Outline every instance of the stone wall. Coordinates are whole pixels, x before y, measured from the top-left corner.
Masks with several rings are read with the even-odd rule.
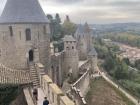
[[[62,65],[63,60],[62,57],[62,53],[55,53],[55,54],[51,56],[51,68],[48,74],[49,74],[49,75],[52,79],[54,83],[55,83],[59,86],[62,86],[63,81],[63,77],[62,74],[63,76]]]
[[[72,73],[72,77],[74,80],[77,79],[79,73],[78,64],[79,59],[77,50],[71,50],[69,51],[65,51],[64,53],[64,57],[63,68],[64,66],[63,70],[64,68],[63,72],[64,70],[64,75],[67,77],[69,73]]]
[[[75,105],[86,105],[87,104],[85,100],[85,96],[89,90],[90,88],[90,71],[88,68],[87,70],[76,82],[72,85],[71,90],[70,89],[67,93],[69,97],[73,100],[75,100],[73,101],[77,104]]]
[[[15,69],[27,69],[28,67],[29,55],[29,51],[32,50],[38,49],[38,53],[37,51],[35,55],[34,53],[34,59],[38,59],[36,58],[37,56],[41,63],[45,65],[45,67],[49,67],[50,61],[49,63],[50,59],[49,57],[50,53],[49,51],[50,46],[49,37],[50,32],[49,30],[49,26],[45,24],[0,24],[0,62],[7,66],[8,67]],[[25,31],[26,29],[30,29],[31,31],[31,40],[26,41],[26,35]],[[12,32],[13,34],[11,36],[9,26],[13,27],[12,28]],[[46,26],[46,32],[44,32],[44,26]]]
[[[76,105],[66,96],[65,95],[62,91],[56,84],[52,82],[52,80],[49,76],[44,74],[43,71],[43,65],[37,64],[40,78],[41,86],[40,87],[44,90],[42,91],[46,94],[44,95],[47,96],[49,100],[51,105]]]
[[[87,71],[75,82],[72,86],[73,88],[74,86],[77,90],[78,88],[84,97],[87,93],[89,89],[90,85],[89,86],[90,82],[90,73],[89,75],[90,71],[88,68]]]

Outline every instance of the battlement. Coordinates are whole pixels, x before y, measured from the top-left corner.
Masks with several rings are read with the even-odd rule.
[[[54,84],[48,75],[44,75],[42,78],[42,87],[45,94],[48,98],[50,102],[51,105],[76,105],[66,96],[65,96],[61,89],[55,84]]]
[[[44,97],[47,97],[50,103],[50,105],[75,105],[75,103],[66,96],[62,91],[56,84],[52,82],[52,80],[49,76],[44,73],[44,67],[41,63],[37,63],[35,66],[38,71],[38,73],[40,81],[40,89],[38,90],[41,90],[42,94],[40,95],[39,95],[38,99],[40,100],[37,100],[43,102]],[[30,93],[30,89],[25,89],[27,90],[24,90],[25,97],[27,101],[27,105],[40,105],[40,103],[36,102],[35,103],[31,92]],[[37,91],[39,92],[41,91]],[[39,94],[41,93],[37,93]]]

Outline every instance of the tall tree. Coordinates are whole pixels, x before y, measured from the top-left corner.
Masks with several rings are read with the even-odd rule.
[[[76,23],[75,25],[72,21],[71,23],[69,16],[67,15],[65,20],[63,24],[62,23],[63,34],[66,35],[66,34],[69,35],[74,35],[74,34],[76,30]]]
[[[51,30],[50,29],[51,33],[51,40],[53,41],[57,41],[61,39],[62,37],[62,28],[60,22],[61,24],[61,19],[58,13],[54,16],[56,17],[54,19],[53,16],[49,14],[47,16],[48,20],[49,18],[50,24],[50,28]]]
[[[70,22],[70,19],[68,15],[66,15],[66,21]]]
[[[61,23],[61,19],[58,13],[55,15],[55,18],[56,22],[60,24]]]
[[[53,40],[57,41],[61,39],[62,37],[62,28],[60,22],[61,24],[61,19],[58,13],[55,15],[55,18],[53,22],[54,23],[54,27]]]
[[[54,32],[54,23],[53,16],[50,14],[48,14],[47,17],[50,22],[49,26],[50,24],[50,33],[51,31],[50,35],[51,33],[50,37],[52,41],[53,40]]]

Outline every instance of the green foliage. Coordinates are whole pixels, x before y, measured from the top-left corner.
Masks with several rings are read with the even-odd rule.
[[[74,35],[74,34],[76,30],[76,24],[72,23],[69,18],[68,16],[62,25],[63,33],[65,35]]]
[[[61,17],[60,19],[59,14],[56,14],[55,18],[53,18],[53,16],[49,14],[48,16],[47,14],[47,17],[50,21],[50,25],[51,35],[51,40],[56,41],[60,40],[63,36],[62,33],[61,21]]]
[[[116,56],[116,52],[119,50],[116,46],[110,45],[106,45],[102,42],[100,41],[102,40],[97,40],[97,42],[95,44],[96,47],[95,47],[98,53],[99,57],[104,59],[104,63],[102,64],[103,68],[107,71],[109,75],[113,77],[115,80],[119,81],[119,82],[122,86],[128,90],[133,94],[138,97],[140,97],[140,72],[138,71],[132,70],[128,68],[129,63],[130,65],[129,59],[126,58],[122,60],[120,59]],[[140,65],[140,60],[137,60],[135,63],[135,65],[138,69]],[[107,49],[107,51],[103,50],[103,47]],[[104,55],[104,57],[101,56]]]
[[[114,76],[117,80],[124,79],[128,79],[129,78],[128,75],[129,70],[128,72],[128,67],[123,61],[122,63],[116,66],[115,71],[115,76]]]
[[[137,95],[135,96],[140,97],[140,84],[139,84],[136,82],[128,80],[121,80],[119,81],[123,86],[124,87],[132,93],[134,93],[134,95]]]
[[[19,88],[17,87],[1,87],[0,90],[0,105],[9,105],[17,96],[19,92]]]
[[[117,33],[112,33],[114,32],[110,33],[106,33],[106,36],[103,37],[108,38],[114,41],[120,42],[123,43],[128,44],[132,46],[139,47],[140,49],[140,36],[136,34],[127,32]]]
[[[58,13],[57,13],[55,17],[56,22],[60,24],[61,23],[61,19]]]
[[[62,37],[63,39],[64,35],[74,35],[74,34],[76,30],[76,24],[72,23],[69,18],[69,16],[66,16],[66,18],[63,24],[61,24],[61,19],[58,13],[54,16],[56,17],[54,19],[53,16],[49,14],[48,16],[47,14],[47,17],[50,21],[50,26],[51,30],[50,28],[51,32],[51,41],[60,41],[61,39]]]
[[[123,61],[128,65],[130,65],[130,61],[129,58],[123,58]]]
[[[135,63],[135,67],[140,70],[140,59],[138,60],[136,60]]]
[[[104,59],[105,57],[108,53],[109,52],[108,49],[104,44],[100,38],[98,40],[98,37],[95,41],[94,46],[98,54],[98,56],[100,59]]]
[[[111,102],[110,100],[113,100],[113,102],[117,102],[119,104],[117,105],[121,105],[121,101],[123,105],[125,103],[127,105],[134,105],[134,103],[129,100],[122,92],[115,87],[111,85],[111,84],[107,82],[103,79],[102,78],[98,78],[95,80],[91,80],[90,86],[90,90],[87,94],[86,97],[87,105],[91,105],[93,104],[98,105],[101,100],[102,100],[103,103],[101,104],[104,105],[102,104],[109,105],[110,105]],[[110,94],[110,91],[113,95],[113,98]],[[109,91],[106,90],[110,89],[109,90]],[[103,101],[104,99],[105,101],[105,102]],[[111,104],[112,105],[113,105],[113,103]],[[118,98],[115,98],[116,97]]]
[[[60,40],[61,41],[56,41],[58,42],[53,44],[54,46],[54,48],[58,48],[59,53],[60,52],[63,51],[64,45],[64,43]]]

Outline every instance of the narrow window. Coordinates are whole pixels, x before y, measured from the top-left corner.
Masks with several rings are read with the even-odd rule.
[[[13,36],[13,31],[12,26],[9,26],[10,36]]]
[[[46,26],[44,24],[43,29],[44,34],[46,34]]]
[[[20,30],[19,35],[20,41],[21,39],[21,32]]]
[[[1,55],[1,48],[0,50],[0,57]]]
[[[69,50],[69,47],[66,47],[67,50]]]
[[[72,49],[74,49],[74,46],[72,46]]]
[[[31,39],[31,30],[30,29],[26,29],[25,34],[26,32],[26,41],[32,40]]]

